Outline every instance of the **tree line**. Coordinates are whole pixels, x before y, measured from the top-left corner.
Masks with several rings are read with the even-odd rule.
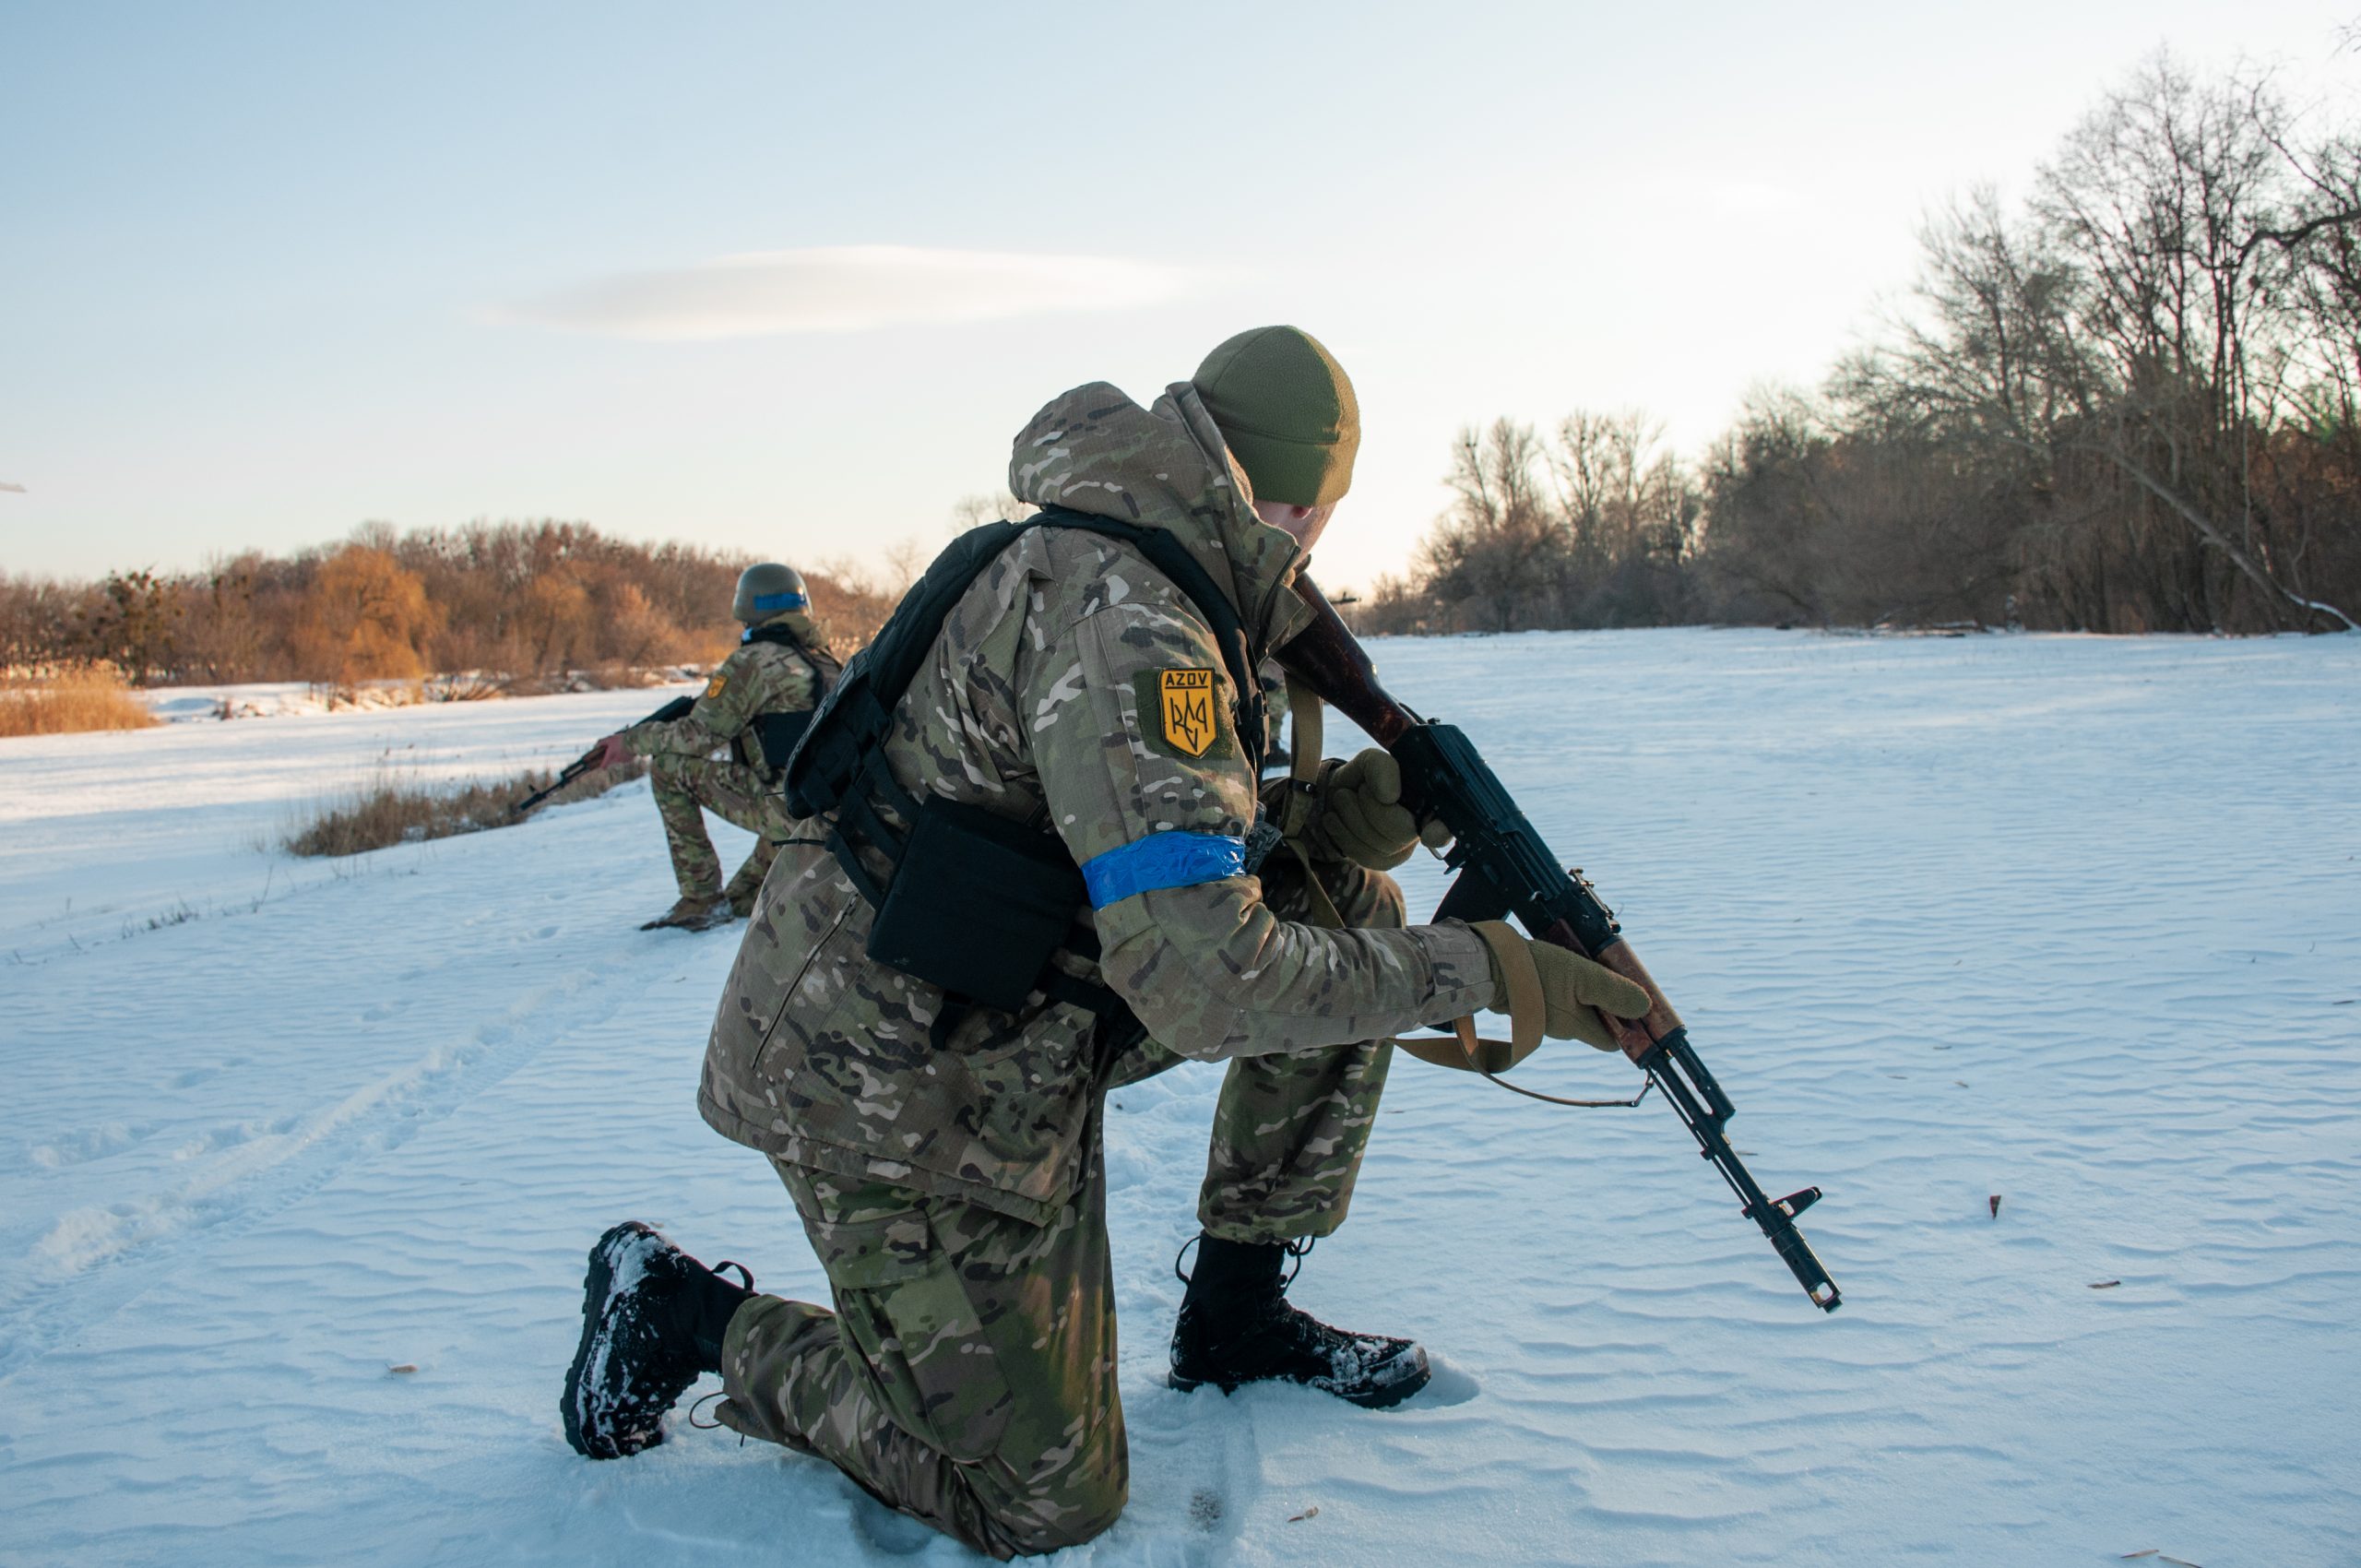
[[[1679,453],[1644,414],[1574,412],[1547,430],[1506,419],[1460,434],[1447,477],[1453,499],[1403,574],[1381,577],[1353,613],[1363,631],[1406,633],[1735,623],[1919,627],[1961,624],[2119,633],[2348,630],[2361,614],[2361,129],[2295,113],[2266,77],[2198,77],[2162,53],[2101,98],[2011,205],[1987,187],[1968,193],[1926,222],[1911,292],[1816,389],[1760,389],[1702,455]],[[193,573],[123,572],[84,584],[0,576],[0,671],[105,662],[139,683],[299,680],[327,685],[434,678],[458,695],[718,658],[738,634],[727,608],[742,556],[686,545],[626,543],[578,523],[540,521],[409,531],[368,524],[339,544],[279,557],[247,552]],[[927,552],[914,541],[890,551],[882,581],[843,565],[808,574],[817,611],[846,651],[872,634]],[[955,527],[1022,510],[1002,494],[960,503]]]
[[[104,662],[137,684],[301,681],[329,687],[435,678],[446,696],[540,690],[582,676],[621,684],[647,666],[713,661],[728,651],[742,630],[730,613],[736,576],[753,557],[677,543],[644,544],[616,540],[577,522],[535,521],[409,530],[367,524],[341,543],[276,557],[250,551],[190,573],[116,572],[95,583],[0,576],[0,668],[35,671]],[[806,572],[817,613],[838,639],[864,641],[893,603],[888,589],[845,572]]]
[[[1761,390],[1699,458],[1672,452],[1644,416],[1575,413],[1547,432],[1508,420],[1461,435],[1448,478],[1455,497],[1405,576],[1382,578],[1358,616],[1373,632],[1455,631],[1717,622],[1923,626],[1952,623],[2114,633],[2351,630],[2361,607],[2361,133],[2297,116],[2266,77],[2197,77],[2161,53],[2090,111],[2013,206],[1979,188],[1929,220],[1912,294],[1817,390]]]

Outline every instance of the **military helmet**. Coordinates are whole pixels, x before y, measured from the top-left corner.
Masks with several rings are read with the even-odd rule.
[[[803,577],[794,568],[778,563],[762,563],[747,568],[738,579],[732,609],[735,618],[749,625],[757,624],[785,612],[809,610],[809,600]]]

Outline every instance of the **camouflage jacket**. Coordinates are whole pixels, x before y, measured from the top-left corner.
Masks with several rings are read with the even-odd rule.
[[[708,755],[727,745],[737,761],[767,775],[759,742],[751,727],[763,715],[805,711],[816,706],[816,683],[813,661],[797,648],[769,640],[742,643],[716,669],[689,713],[678,720],[635,725],[623,733],[634,755]],[[802,644],[835,663],[809,616],[790,612],[766,623],[785,625]]]
[[[1275,919],[1254,875],[1235,873],[1133,892],[1094,872],[1140,860],[1110,853],[1155,837],[1154,851],[1223,852],[1254,820],[1257,780],[1238,743],[1229,678],[1204,621],[1187,599],[1130,546],[1084,531],[1043,528],[1026,533],[996,558],[959,600],[901,706],[886,755],[899,784],[1052,827],[1093,885],[1100,967],[1061,954],[1062,967],[1112,986],[1162,1046],[1204,1060],[1375,1039],[1488,1006],[1494,992],[1482,940],[1459,922],[1383,931],[1332,931]],[[808,841],[785,848],[739,951],[709,1040],[699,1101],[706,1121],[730,1138],[806,1167],[937,1192],[1038,1221],[1054,1213],[1084,1170],[1106,1064],[1090,1012],[1035,995],[1018,1016],[979,1010],[963,1019],[942,1051],[929,1043],[943,992],[864,956],[872,911],[826,849]],[[1258,647],[1276,647],[1307,615],[1289,588],[1300,558],[1294,540],[1255,517],[1244,482],[1193,388],[1180,383],[1147,410],[1102,383],[1058,398],[1017,438],[1011,481],[1018,497],[1169,529],[1230,595]]]

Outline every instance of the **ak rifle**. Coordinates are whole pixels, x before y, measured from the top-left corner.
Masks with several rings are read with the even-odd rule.
[[[1514,915],[1531,935],[1588,956],[1643,988],[1652,1005],[1636,1022],[1600,1014],[1618,1043],[1663,1093],[1713,1163],[1815,1304],[1833,1313],[1841,1303],[1841,1294],[1794,1222],[1821,1194],[1813,1186],[1774,1200],[1765,1195],[1724,1134],[1735,1108],[1691,1044],[1682,1022],[1624,937],[1614,916],[1579,871],[1566,871],[1465,735],[1455,727],[1422,718],[1383,690],[1367,654],[1314,584],[1299,575],[1295,589],[1316,616],[1311,626],[1279,649],[1279,662],[1396,757],[1402,768],[1405,801],[1422,820],[1440,819],[1454,837],[1445,865],[1456,874],[1435,916],[1476,921]]]
[[[601,747],[595,745],[564,767],[550,784],[515,803],[511,809],[514,815],[521,817],[585,774],[594,770]],[[673,699],[629,728],[635,728],[639,724],[672,721],[686,716],[694,706],[694,698],[681,696]]]

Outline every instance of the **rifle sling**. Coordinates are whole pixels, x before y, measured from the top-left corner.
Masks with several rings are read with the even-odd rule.
[[[1303,875],[1311,924],[1327,929],[1344,929],[1346,923],[1318,876],[1304,840],[1317,810],[1318,784],[1323,766],[1323,705],[1317,694],[1297,676],[1289,672],[1285,679],[1288,703],[1289,775],[1278,821],[1283,843],[1298,861]]]
[[[1433,1064],[1492,1075],[1525,1061],[1542,1042],[1547,1005],[1536,966],[1526,942],[1503,921],[1477,921],[1471,927],[1484,941],[1504,981],[1512,1039],[1505,1041],[1477,1037],[1472,1016],[1454,1020],[1453,1037],[1415,1037],[1396,1041],[1413,1055]]]

